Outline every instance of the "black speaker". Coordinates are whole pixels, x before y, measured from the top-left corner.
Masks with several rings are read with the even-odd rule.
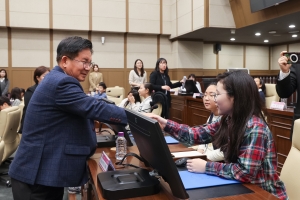
[[[220,51],[221,51],[221,44],[220,43],[216,43],[214,46],[214,52],[217,53]]]

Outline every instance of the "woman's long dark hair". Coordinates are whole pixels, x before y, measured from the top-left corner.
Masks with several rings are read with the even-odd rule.
[[[16,87],[14,87],[11,91],[10,98],[14,99],[12,100],[19,99],[21,102],[22,100],[21,96],[21,92],[20,88]]]
[[[153,85],[150,83],[144,83],[145,90],[146,89],[150,90],[149,91],[149,94],[151,97],[154,91]]]
[[[229,97],[233,97],[234,101],[232,109],[232,115],[223,115],[221,121],[221,125],[214,138],[214,144],[224,152],[225,162],[237,162],[237,160],[244,137],[246,125],[250,118],[254,115],[261,118],[265,121],[261,111],[263,106],[257,88],[256,84],[251,76],[244,72],[240,71],[233,71],[231,72],[226,72],[217,76],[218,81],[223,84],[224,89],[227,91]]]
[[[137,75],[140,76],[137,69],[136,64],[138,61],[141,61],[142,65],[141,72],[141,76],[142,78],[145,72],[144,69],[143,61],[141,59],[137,59],[134,64],[134,70]]]
[[[5,76],[4,77],[5,81],[8,80],[7,75],[7,71],[5,69],[1,69],[0,72],[4,71],[5,72]]]
[[[141,100],[139,94],[137,90],[134,89],[132,90],[128,93],[128,96],[131,92],[134,97],[135,101],[135,104],[137,102],[141,102]],[[127,100],[124,105],[125,108],[130,102]]]
[[[160,70],[159,66],[160,62],[165,61],[167,65],[167,60],[164,58],[159,58],[156,63],[155,71],[161,72],[160,71]],[[168,75],[168,66],[166,66],[166,70],[164,72],[165,75]]]
[[[257,78],[259,79],[261,87],[260,89],[262,89],[262,91],[266,96],[266,87],[264,82],[263,79],[262,79],[258,77]]]

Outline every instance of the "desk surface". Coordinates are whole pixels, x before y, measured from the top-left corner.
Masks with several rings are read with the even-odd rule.
[[[93,156],[87,161],[92,184],[97,195],[96,199],[103,199],[97,178],[97,174],[103,172],[98,165],[98,162],[103,151],[108,155],[114,164],[116,162],[115,155],[115,151],[108,148],[98,148]],[[255,185],[251,184],[242,184],[246,187],[252,190],[254,193],[240,195],[230,196],[218,198],[214,198],[214,200],[241,200],[239,199],[247,200],[273,200],[277,199],[276,197]],[[174,199],[174,197],[169,193],[170,189],[166,183],[162,183],[162,190],[158,194],[144,197],[129,198],[135,200],[143,199],[152,200],[161,200]],[[185,147],[181,144],[175,144],[170,146],[169,144],[171,152],[186,151],[191,149]],[[127,158],[127,162],[133,164],[143,167],[142,163],[139,162],[139,160],[133,157]],[[127,148],[129,152],[139,153],[136,146]]]

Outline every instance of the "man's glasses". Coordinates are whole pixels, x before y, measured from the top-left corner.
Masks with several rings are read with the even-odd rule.
[[[68,58],[75,61],[80,62],[83,64],[83,68],[85,69],[89,69],[93,67],[94,65],[94,63],[92,62],[78,61],[80,60],[73,59],[69,57]]]
[[[215,102],[217,98],[219,95],[225,94],[228,94],[228,92],[223,92],[225,93],[218,93],[220,94],[215,93],[211,93],[214,98]]]

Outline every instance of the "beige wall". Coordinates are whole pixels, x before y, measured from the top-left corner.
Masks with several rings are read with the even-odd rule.
[[[0,27],[3,26],[7,25],[6,24],[6,16],[5,7],[6,3],[5,5],[5,0],[0,0]]]
[[[216,69],[217,63],[217,56],[218,55],[214,54],[214,48],[213,44],[203,44],[203,68],[206,69]]]
[[[280,56],[280,52],[283,51],[287,51],[288,49],[288,45],[276,45],[278,46],[273,46],[271,49],[271,69],[274,70],[278,70],[280,69],[278,63],[278,59]]]
[[[204,0],[193,0],[193,19],[192,17],[193,23],[193,30],[196,30],[204,27]]]
[[[177,3],[177,11],[178,31],[177,29],[178,35],[182,35],[184,34],[192,31],[192,1],[190,0],[178,0]]]
[[[49,28],[49,1],[45,0],[28,0],[24,1],[16,0],[10,0],[9,2],[10,26],[13,27],[22,27],[43,28]]]
[[[172,3],[175,1],[173,0],[163,0],[162,5],[162,34],[166,34],[170,35],[171,33],[172,27],[171,29],[172,24],[171,22],[172,16],[171,16],[172,14],[171,9]]]
[[[7,29],[3,28],[0,28],[0,61],[1,59],[0,66],[1,68],[6,67],[8,67],[8,40]]]
[[[209,3],[209,27],[219,27],[234,28],[236,27],[229,2],[229,0],[210,0]]]
[[[125,32],[126,30],[126,0],[92,0],[92,30],[99,31]]]
[[[269,68],[269,47],[259,46],[246,46],[245,49],[245,68],[247,68],[250,70],[268,70]]]

